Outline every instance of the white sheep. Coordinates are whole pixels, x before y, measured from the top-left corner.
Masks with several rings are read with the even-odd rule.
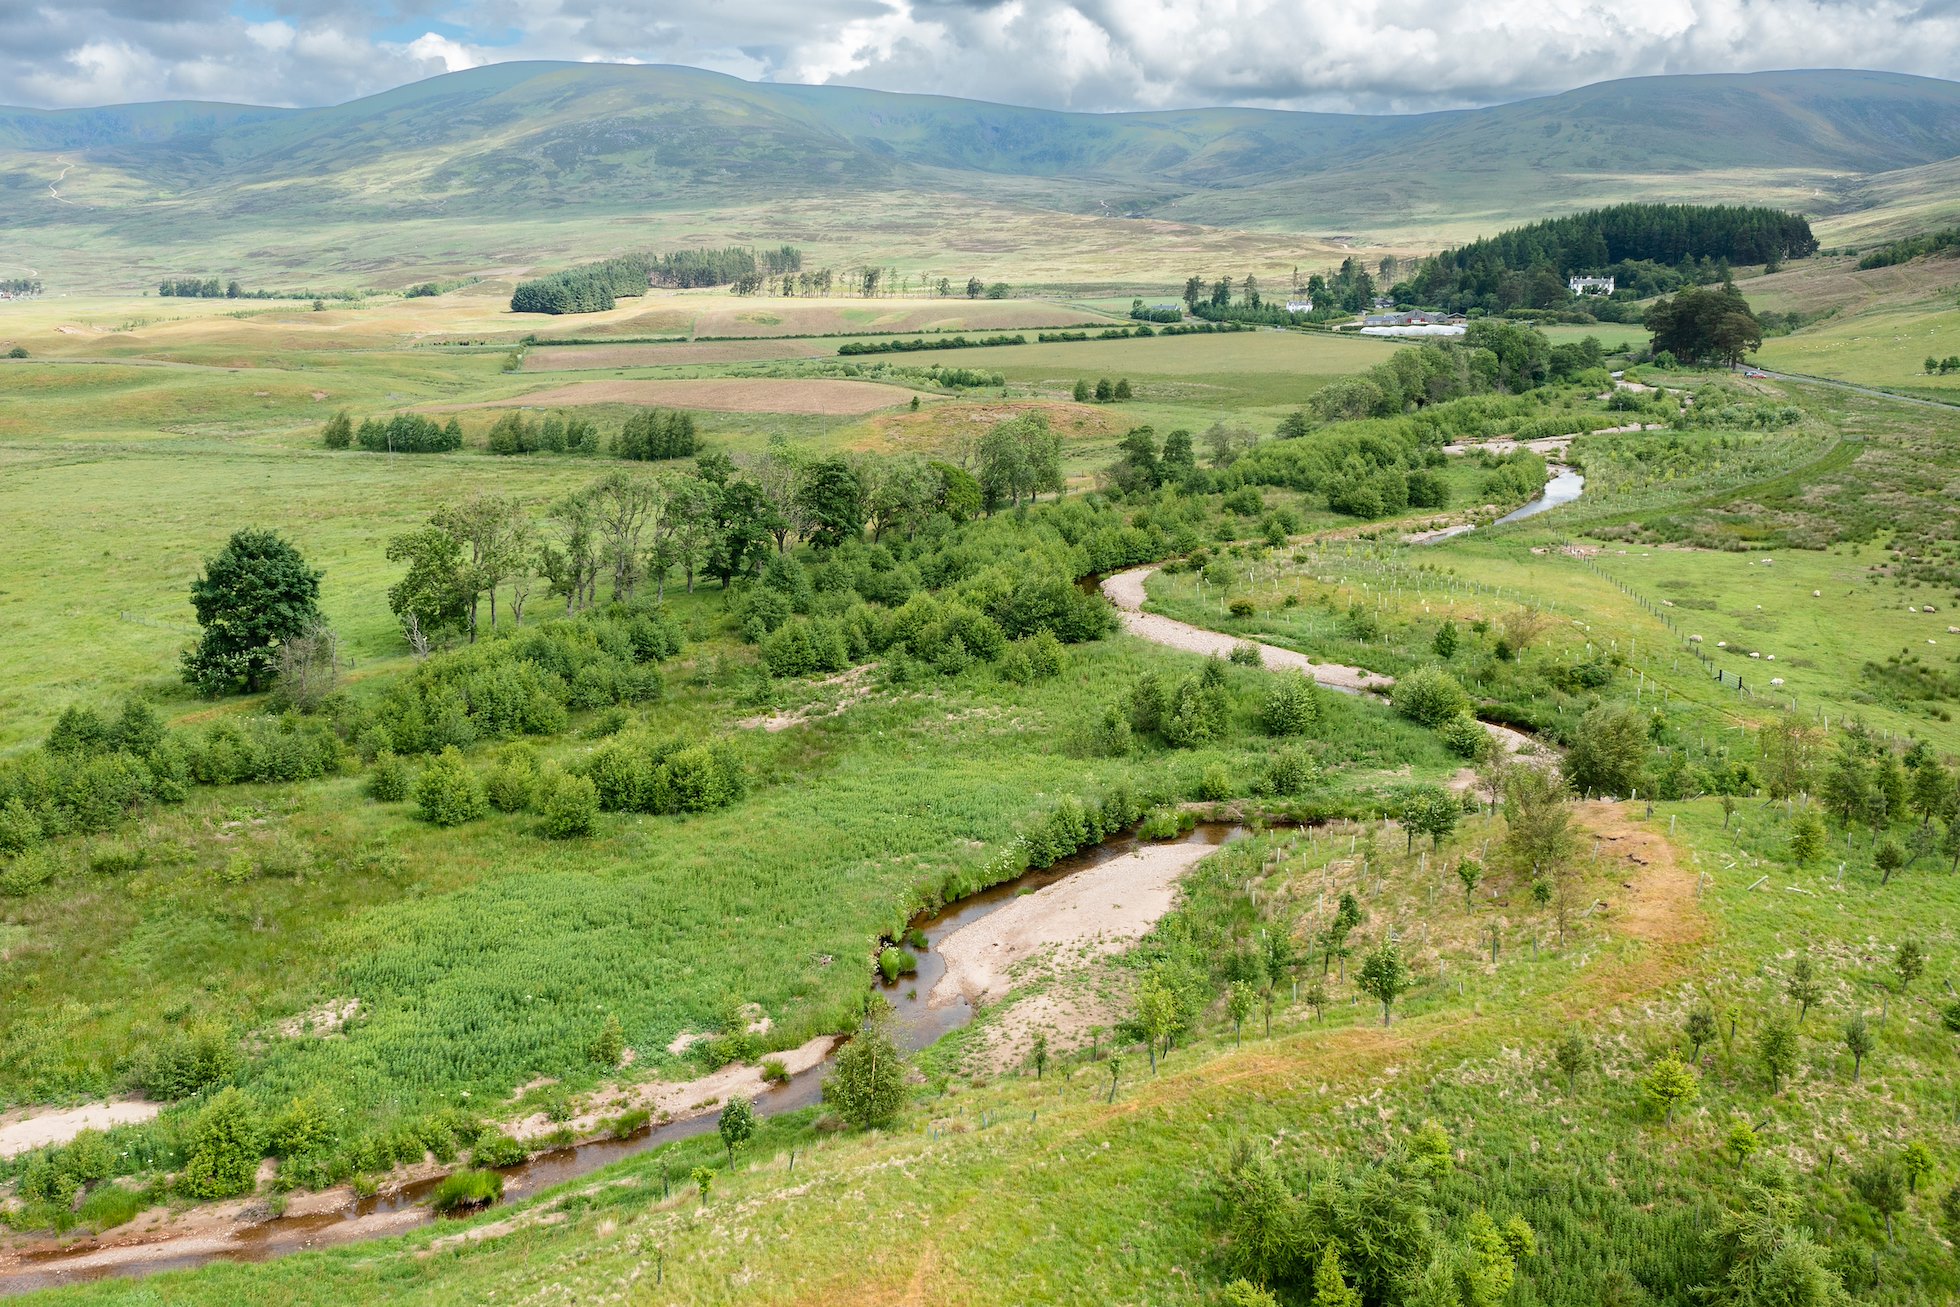
[[[1703,641],[1703,637],[1698,634],[1691,634],[1688,638],[1691,643],[1700,643]]]
[[[1781,687],[1785,683],[1783,678],[1777,677],[1771,679],[1770,684],[1774,687]]]

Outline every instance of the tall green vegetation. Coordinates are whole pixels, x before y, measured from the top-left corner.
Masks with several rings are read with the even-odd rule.
[[[720,249],[683,250],[659,255],[644,253],[626,255],[596,263],[586,264],[520,283],[512,294],[512,312],[556,314],[600,312],[612,309],[618,298],[643,296],[651,286],[683,288],[733,285],[739,290],[752,291],[764,276],[798,272],[802,265],[802,252],[788,245],[759,253],[746,247],[733,246]]]
[[[1954,226],[1886,243],[1865,253],[1856,266],[1861,270],[1875,269],[1894,265],[1948,250],[1960,249],[1960,226]]]
[[[558,314],[601,312],[614,308],[617,297],[644,296],[649,288],[655,261],[652,256],[638,253],[576,267],[517,284],[510,305],[512,312]]]
[[[1717,287],[1691,287],[1648,308],[1643,321],[1652,336],[1651,347],[1656,356],[1666,353],[1682,363],[1719,362],[1732,367],[1763,342],[1763,329],[1739,290],[1730,282]]]
[[[838,1052],[822,1088],[823,1101],[848,1124],[861,1130],[885,1126],[895,1119],[905,1099],[908,1069],[891,1036],[888,1020],[880,1017],[868,1020]]]
[[[233,533],[223,550],[206,561],[203,575],[191,584],[190,599],[203,633],[197,645],[183,656],[183,673],[187,682],[207,693],[216,694],[240,687],[250,693],[266,688],[274,674],[280,643],[298,637],[321,622],[318,606],[320,573],[309,567],[296,548],[274,532],[254,529]]]

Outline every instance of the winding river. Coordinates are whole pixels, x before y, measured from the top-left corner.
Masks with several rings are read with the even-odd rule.
[[[326,1210],[279,1216],[203,1235],[167,1235],[150,1243],[87,1243],[20,1254],[0,1265],[0,1296],[115,1276],[139,1276],[221,1260],[254,1261],[400,1233],[437,1220],[425,1202],[442,1177],[436,1176]],[[963,995],[935,1003],[932,994],[947,969],[938,947],[948,937],[1025,895],[1133,852],[1142,841],[1126,834],[918,917],[911,925],[925,934],[926,947],[913,951],[918,970],[880,988],[894,1009],[899,1043],[911,1053],[972,1021],[974,1009]],[[717,1114],[709,1111],[663,1123],[622,1139],[602,1139],[537,1154],[504,1172],[506,1200],[522,1199],[660,1146],[714,1131]],[[1132,634],[1169,647],[1223,657],[1238,639],[1143,611],[1145,580],[1155,568],[1142,567],[1108,577],[1100,584]],[[1357,667],[1315,662],[1294,651],[1261,644],[1267,666],[1297,666],[1328,688],[1354,694],[1391,689],[1393,680]],[[835,1042],[820,1061],[756,1097],[756,1112],[767,1116],[794,1111],[819,1103]],[[1519,521],[1574,501],[1584,492],[1584,476],[1570,467],[1554,465],[1554,473],[1539,497],[1499,519],[1496,525]],[[1184,839],[1214,846],[1234,836],[1238,827],[1201,825]],[[1485,727],[1507,752],[1518,753],[1530,740],[1511,728],[1485,722]]]
[[[131,1277],[199,1266],[214,1261],[253,1261],[393,1235],[438,1221],[425,1202],[442,1177],[434,1176],[321,1211],[279,1216],[204,1234],[166,1234],[150,1243],[87,1243],[24,1253],[0,1266],[0,1296],[113,1277]],[[933,991],[948,970],[939,946],[952,935],[1032,893],[1133,854],[1146,843],[1133,833],[1111,838],[1059,861],[915,917],[909,927],[924,933],[924,947],[911,950],[918,969],[878,988],[894,1010],[896,1038],[906,1052],[915,1052],[973,1021],[974,1009],[963,995],[934,1002]],[[504,1171],[506,1201],[522,1199],[662,1145],[714,1132],[718,1114],[707,1111],[646,1129],[622,1139],[602,1139],[540,1153]],[[758,1115],[777,1115],[818,1104],[830,1061],[828,1052],[821,1061],[754,1099]],[[1238,836],[1242,827],[1205,822],[1181,838],[1180,842],[1209,849]]]

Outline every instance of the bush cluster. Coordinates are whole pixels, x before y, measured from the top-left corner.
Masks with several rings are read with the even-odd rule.
[[[166,729],[152,708],[132,700],[113,718],[81,705],[64,710],[42,748],[0,762],[0,860],[0,889],[0,893],[23,894],[52,877],[53,862],[25,856],[43,841],[77,833],[108,831],[145,802],[181,803],[191,783],[218,785],[312,779],[339,769],[340,745],[329,724],[293,714],[224,718],[196,736]]]
[[[447,424],[439,425],[434,420],[419,414],[399,413],[386,420],[370,418],[363,421],[354,434],[354,441],[363,451],[399,453],[436,453],[453,451],[462,447],[463,440],[460,422],[453,416]],[[336,428],[330,420],[326,437],[330,445],[336,437]]]
[[[531,626],[518,633],[427,658],[413,673],[389,688],[359,734],[362,754],[373,759],[385,751],[406,756],[522,735],[550,735],[566,729],[569,711],[659,701],[665,689],[655,663],[678,652],[682,642],[678,629],[666,619],[646,612],[618,609],[609,613]]]
[[[529,420],[520,411],[503,414],[492,426],[487,435],[487,452],[500,455],[516,455],[537,452],[582,454],[596,453],[599,447],[598,429],[591,419],[580,415],[552,413],[541,420]]]
[[[979,523],[929,542],[849,543],[808,567],[793,559],[775,559],[732,607],[746,637],[758,645],[771,675],[782,677],[837,671],[874,657],[887,657],[897,669],[918,666],[953,675],[976,663],[994,664],[1003,677],[1016,683],[1054,674],[1061,666],[1060,645],[1099,638],[1114,627],[1114,615],[1100,595],[1076,587],[1072,577],[1161,555],[1161,534],[1116,524],[1116,514],[1069,505],[1046,517],[1073,513],[1067,534],[1000,521]]]
[[[608,741],[574,766],[573,775],[585,779],[593,788],[598,808],[605,811],[631,811],[669,814],[702,812],[729,806],[744,796],[750,786],[749,770],[731,741],[724,740],[692,744],[680,739],[657,740],[636,736],[621,736]]]

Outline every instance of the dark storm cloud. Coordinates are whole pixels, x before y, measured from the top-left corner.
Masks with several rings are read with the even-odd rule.
[[[0,0],[0,103],[58,106],[181,97],[298,105],[336,102],[451,69],[516,58],[686,63],[760,80],[827,82],[1089,110],[1231,104],[1330,109],[1417,110],[1485,103],[1641,74],[1832,66],[1877,68],[1949,77],[1960,62],[1960,0],[1622,0],[1348,0],[796,0],[150,0]]]

